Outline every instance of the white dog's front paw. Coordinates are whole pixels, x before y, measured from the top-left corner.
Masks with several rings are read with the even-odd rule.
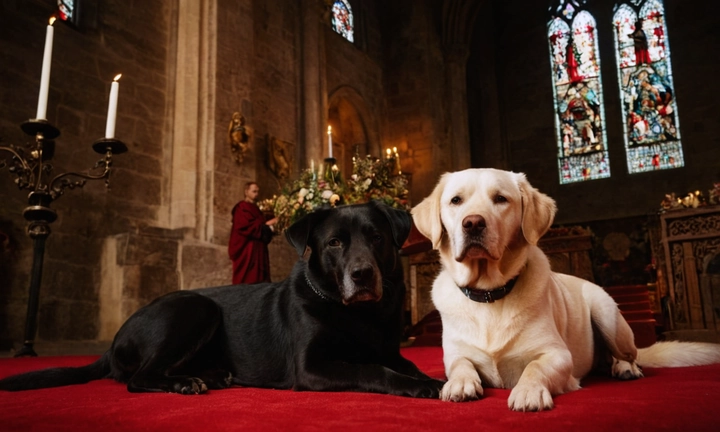
[[[547,409],[552,409],[554,406],[551,392],[544,386],[538,383],[530,384],[519,384],[512,390],[508,402],[508,406],[511,410],[518,411],[539,411]]]
[[[444,401],[461,402],[479,399],[483,395],[483,391],[480,379],[477,377],[461,377],[453,378],[446,382],[443,387],[440,394],[440,399]]]
[[[630,363],[626,361],[613,358],[612,375],[615,378],[622,380],[631,380],[643,377],[643,373],[642,372],[635,362]]]

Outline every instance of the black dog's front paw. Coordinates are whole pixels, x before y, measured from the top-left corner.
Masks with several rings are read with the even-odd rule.
[[[425,380],[420,380],[417,387],[410,395],[411,397],[424,398],[438,399],[442,388],[445,383],[440,380],[430,378]]]
[[[204,381],[209,389],[224,389],[229,388],[232,384],[232,374],[226,370],[220,369],[208,371],[200,374],[200,378]]]
[[[207,392],[208,389],[206,385],[201,379],[193,377],[183,378],[174,383],[173,392],[189,395],[199,394]]]

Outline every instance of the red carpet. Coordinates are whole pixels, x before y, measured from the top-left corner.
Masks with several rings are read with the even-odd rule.
[[[237,388],[211,392],[200,396],[185,396],[173,394],[130,394],[123,385],[110,380],[93,381],[89,384],[16,393],[0,392],[0,431],[150,431],[311,430],[363,431],[488,430],[558,431],[567,430],[600,431],[703,431],[720,430],[720,365],[700,367],[669,369],[645,369],[646,377],[637,381],[621,382],[606,378],[592,377],[583,381],[583,390],[556,397],[554,410],[537,413],[518,413],[507,410],[508,390],[486,389],[484,400],[460,404],[365,393],[323,393]],[[69,366],[86,364],[97,357],[41,357],[0,360],[0,377],[20,372],[54,366]],[[405,355],[431,376],[444,378],[440,347],[415,347],[402,350]]]

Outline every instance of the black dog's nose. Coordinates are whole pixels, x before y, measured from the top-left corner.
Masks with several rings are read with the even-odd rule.
[[[477,234],[486,228],[486,222],[483,216],[477,215],[469,215],[463,219],[462,223],[463,231],[469,234]]]
[[[369,267],[357,268],[351,272],[351,277],[354,282],[367,282],[372,280],[374,276],[374,271],[372,267],[368,266]]]

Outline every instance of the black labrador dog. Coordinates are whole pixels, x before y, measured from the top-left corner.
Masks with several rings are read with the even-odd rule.
[[[411,219],[408,213],[379,203],[362,204],[317,211],[301,219],[286,231],[286,237],[301,256],[288,279],[278,283],[220,287],[170,293],[158,298],[132,315],[119,330],[110,349],[93,364],[76,368],[53,368],[0,379],[0,389],[15,391],[82,383],[101,378],[113,378],[126,384],[130,392],[171,392],[195,394],[236,385],[270,388],[318,391],[361,391],[414,397],[437,398],[444,382],[427,377],[411,362],[401,356],[399,350],[402,328],[402,313],[405,288],[398,250],[409,234]]]

